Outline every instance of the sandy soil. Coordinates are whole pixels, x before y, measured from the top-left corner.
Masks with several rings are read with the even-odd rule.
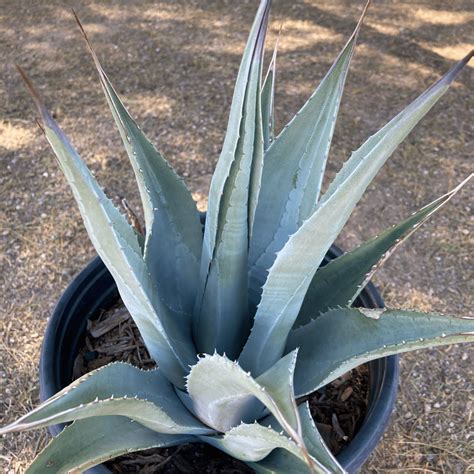
[[[125,197],[138,209],[138,197],[130,168],[110,116],[89,57],[67,5],[74,4],[113,82],[146,132],[188,182],[203,207],[209,181],[220,148],[239,59],[257,1],[203,0],[124,1],[50,1],[2,0],[0,7],[0,59],[3,66],[0,87],[0,181],[1,403],[5,422],[33,407],[38,402],[38,353],[46,320],[63,289],[94,254],[65,181],[34,120],[35,114],[13,65],[19,62],[41,89],[44,100],[112,197]],[[371,7],[350,74],[331,155],[328,174],[332,175],[352,150],[471,49],[474,16],[471,1],[390,2],[379,0]],[[472,417],[473,392],[472,345],[413,353],[403,357],[401,383],[396,412],[386,436],[364,468],[363,473],[455,473],[474,472]],[[347,248],[371,236],[451,188],[471,171],[474,136],[472,80],[474,70],[470,66],[451,90],[398,150],[371,186],[338,243]],[[472,316],[472,244],[472,184],[404,246],[376,276],[387,304]],[[303,103],[353,29],[363,2],[299,0],[291,2],[275,0],[270,39],[271,45],[282,21],[285,25],[281,40],[277,96],[277,122],[281,127]],[[4,472],[22,472],[49,436],[43,431],[5,437],[1,458]]]

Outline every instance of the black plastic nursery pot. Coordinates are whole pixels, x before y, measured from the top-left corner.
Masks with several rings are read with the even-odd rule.
[[[114,280],[100,258],[96,256],[79,274],[71,283],[58,301],[47,327],[41,351],[40,362],[40,399],[44,401],[69,384],[72,380],[74,362],[85,336],[87,321],[98,317],[101,312],[110,308],[116,303],[119,297]],[[367,413],[361,428],[347,447],[336,458],[348,472],[353,473],[363,465],[380,440],[387,425],[395,404],[399,375],[399,360],[397,355],[375,360],[369,363],[369,396]],[[383,300],[373,284],[369,283],[361,293],[354,305],[369,308],[383,308]],[[334,245],[326,257],[324,264],[343,253]],[[103,474],[112,472],[103,465],[89,469],[86,473]],[[54,437],[62,430],[63,425],[54,425],[48,429]]]

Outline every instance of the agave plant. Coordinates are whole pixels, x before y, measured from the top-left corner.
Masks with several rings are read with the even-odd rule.
[[[38,428],[53,424],[73,422],[45,448],[28,470],[32,473],[80,471],[121,454],[151,448],[205,441],[261,472],[345,472],[327,448],[311,416],[307,402],[299,403],[300,397],[312,393],[358,365],[383,356],[438,345],[474,340],[474,320],[405,310],[352,308],[352,304],[379,265],[413,232],[456,194],[466,181],[397,224],[319,269],[320,264],[371,180],[399,144],[445,92],[472,56],[471,52],[350,156],[323,195],[321,185],[342,93],[361,22],[314,93],[278,136],[274,135],[273,105],[276,51],[264,80],[261,69],[271,0],[262,0],[249,36],[237,78],[224,145],[211,184],[204,234],[196,206],[184,183],[138,127],[117,95],[82,29],[100,77],[100,81],[135,173],[143,206],[146,232],[142,235],[111,202],[44,106],[25,73],[20,69],[38,107],[44,132],[56,155],[73,192],[91,240],[115,280],[122,299],[138,327],[157,369],[145,371],[124,363],[112,363],[82,377],[26,415],[3,429],[2,433]]]

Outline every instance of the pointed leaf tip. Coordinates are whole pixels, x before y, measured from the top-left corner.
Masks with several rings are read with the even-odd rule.
[[[71,8],[72,13],[75,19],[75,20],[84,36],[86,36],[86,34],[82,24],[74,8]]]
[[[466,178],[449,193],[451,193],[455,194],[462,188],[474,177],[474,173],[471,173],[471,174],[466,177],[468,178]]]
[[[266,151],[274,139],[275,116],[274,102],[276,75],[276,65],[278,46],[283,26],[283,22],[279,30],[270,62],[261,89],[261,108],[264,148]]]
[[[265,84],[267,81],[271,73],[275,74],[276,63],[276,59],[278,54],[278,50],[279,44],[281,38],[281,34],[283,29],[283,22],[282,22],[279,28],[273,51],[271,60],[266,73],[265,78],[263,82]]]
[[[462,59],[449,70],[438,82],[439,85],[443,85],[448,86],[457,78],[465,66],[467,65],[474,55],[474,48]]]
[[[95,64],[98,71],[101,77],[105,76],[105,73],[92,46],[92,45],[78,16],[73,8],[72,7],[72,12],[74,16],[76,22],[81,32],[84,39]]]
[[[15,63],[15,66],[25,84],[25,85],[33,100],[44,123],[51,127],[55,124],[54,123],[48,111],[42,102],[38,91],[31,80],[22,67]],[[44,127],[37,121],[38,124],[44,133]]]
[[[25,72],[22,67],[17,64],[14,65],[25,83],[30,93],[35,97],[39,99],[39,95],[36,89],[30,79]]]
[[[35,121],[38,126],[44,135],[45,131],[45,130],[43,126],[38,119],[35,119]]]
[[[359,34],[361,28],[365,19],[368,10],[370,5],[371,5],[371,0],[367,0],[367,1],[364,7],[361,15],[356,26],[356,27],[349,40],[350,41]]]

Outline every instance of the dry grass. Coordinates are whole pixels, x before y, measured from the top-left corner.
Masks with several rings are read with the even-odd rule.
[[[4,66],[0,89],[0,144],[2,172],[0,176],[1,308],[1,401],[6,422],[37,404],[37,360],[44,326],[56,299],[93,253],[67,186],[34,122],[31,104],[12,66],[18,61],[39,85],[46,102],[112,197],[125,197],[137,209],[138,199],[133,179],[86,50],[67,7],[60,1],[3,0],[0,10],[0,59]],[[206,187],[221,144],[238,61],[255,8],[256,1],[205,0],[115,1],[98,2],[79,0],[74,3],[114,83],[145,130],[176,167],[205,206]],[[470,47],[473,18],[471,1],[463,0],[448,3],[434,0],[421,4],[378,1],[372,6],[350,74],[328,171],[333,175],[349,152],[439,76]],[[404,355],[399,400],[389,431],[363,471],[387,473],[424,472],[462,473],[474,470],[472,420],[473,375],[469,347],[452,347]],[[346,248],[369,236],[442,193],[466,176],[472,165],[474,100],[468,86],[473,70],[469,67],[454,87],[394,155],[369,190],[340,241]],[[472,186],[420,231],[377,276],[387,303],[472,316],[472,198]],[[299,0],[293,2],[275,1],[270,43],[283,20],[277,102],[278,125],[283,125],[304,101],[331,62],[355,25],[362,2]],[[44,431],[6,437],[2,457],[5,472],[21,472],[47,439]]]

